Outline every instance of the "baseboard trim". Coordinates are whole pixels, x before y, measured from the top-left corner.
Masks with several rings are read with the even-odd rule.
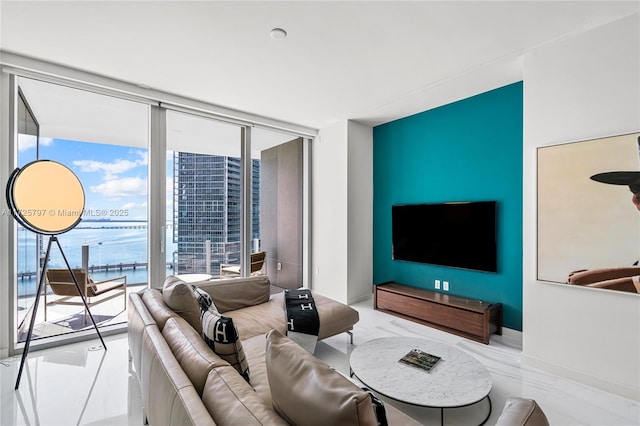
[[[347,305],[351,305],[373,299],[373,295],[371,294],[366,294],[361,296],[353,298],[349,298],[347,301]]]
[[[640,402],[640,389],[613,382],[609,380],[591,375],[544,360],[537,357],[528,355],[524,353],[521,356],[521,364],[540,369],[553,374],[599,389],[636,401]]]
[[[520,331],[508,328],[502,327],[502,336],[494,335],[496,334],[491,335],[491,340],[495,339],[499,340],[507,346],[519,348],[522,351],[523,337],[523,333]]]

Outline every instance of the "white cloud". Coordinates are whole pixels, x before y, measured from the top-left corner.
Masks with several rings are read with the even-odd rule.
[[[144,166],[148,165],[148,151],[137,151],[136,154],[141,158],[138,160],[137,161],[139,165],[144,165]]]
[[[35,148],[37,144],[38,138],[32,135],[22,134],[18,134],[18,151],[23,152]],[[39,137],[39,146],[50,146],[53,142],[52,138]]]
[[[146,197],[147,191],[147,180],[137,177],[130,177],[126,178],[109,180],[99,185],[91,186],[90,191],[101,194],[105,197],[113,199],[114,198],[123,198]]]
[[[124,159],[116,159],[114,162],[108,163],[92,160],[77,160],[73,162],[73,164],[80,167],[82,172],[104,172],[105,174],[104,180],[111,180],[116,179],[118,174],[125,172],[139,166],[146,166],[148,163],[148,153],[143,151],[138,151],[137,153],[140,158],[136,160],[132,161]]]
[[[126,203],[121,206],[121,209],[130,210],[141,208],[146,208],[148,203],[144,202],[137,203],[133,202],[128,202],[130,203]],[[142,194],[145,195],[147,194]]]
[[[80,167],[82,172],[97,172],[102,171],[106,173],[106,175],[112,177],[117,174],[122,173],[138,166],[136,162],[118,159],[112,163],[107,163],[91,160],[77,160],[73,162],[73,164]]]

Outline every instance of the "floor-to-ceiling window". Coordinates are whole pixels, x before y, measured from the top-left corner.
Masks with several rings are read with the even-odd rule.
[[[256,128],[245,128],[243,137],[241,125],[218,121],[210,118],[172,111],[167,111],[167,238],[167,261],[171,262],[175,273],[179,275],[196,274],[226,277],[255,274],[267,274],[273,283],[282,287],[295,288],[302,286],[302,239],[303,148],[302,139],[283,132]],[[243,249],[246,245],[251,255],[245,260],[254,264],[243,274]],[[242,233],[243,209],[249,209],[246,241]],[[243,146],[248,146],[244,154],[251,158],[243,162]],[[264,256],[264,262],[257,261],[256,255]],[[251,194],[245,199],[244,190]],[[248,182],[243,190],[244,179]],[[248,173],[242,167],[250,168]]]
[[[10,148],[1,147],[10,171],[38,160],[55,160],[70,168],[78,177],[86,196],[82,219],[74,228],[57,236],[71,267],[85,270],[93,282],[126,276],[128,293],[147,286],[162,287],[162,277],[172,274],[206,273],[215,277],[222,275],[221,268],[228,267],[230,276],[250,274],[251,253],[266,252],[267,256],[258,273],[267,274],[275,285],[298,287],[306,283],[299,272],[300,262],[287,254],[294,252],[300,259],[306,250],[297,243],[276,238],[284,233],[299,237],[303,232],[299,218],[301,157],[288,149],[301,141],[295,133],[281,132],[249,122],[222,117],[213,112],[170,106],[143,95],[34,74],[9,73],[16,95],[3,97],[10,99],[7,117],[17,125],[5,127]],[[47,285],[36,313],[33,310],[39,276],[45,263],[48,269],[65,269],[56,245],[46,260],[44,254],[49,238],[23,228],[15,221],[9,221],[9,258],[0,260],[0,266],[10,271],[10,328],[14,344],[9,353],[18,352],[25,338],[31,316],[36,316],[33,339],[46,345],[61,343],[65,337],[92,338],[94,333],[83,312],[84,306],[58,303],[63,297]],[[127,315],[122,296],[103,304],[90,304],[92,313],[100,327],[123,325]],[[160,181],[165,191],[154,191]],[[295,221],[276,220],[281,215]],[[157,220],[157,211],[162,211],[162,220]]]
[[[241,134],[240,126],[181,112],[167,111],[167,238],[167,260],[172,266],[174,274],[207,274],[219,277],[221,264],[239,264],[241,257],[242,191]]]
[[[23,323],[30,304],[32,300],[29,295],[33,295],[34,289],[33,282],[37,282],[40,275],[38,258],[38,254],[41,250],[42,237],[29,231],[24,227],[20,225],[17,229],[17,255],[18,281],[16,307],[17,311],[16,316],[18,323]],[[39,123],[23,92],[19,88],[17,102],[17,139],[16,148],[18,153],[19,163],[25,164],[38,160],[39,136]]]
[[[15,299],[16,315],[16,342],[22,342],[26,338],[31,316],[36,316],[32,340],[71,333],[93,327],[87,317],[80,297],[66,297],[46,278],[37,312],[33,312],[39,278],[45,264],[48,271],[66,268],[62,255],[66,256],[71,268],[83,269],[94,284],[95,294],[125,280],[129,291],[147,284],[147,192],[149,128],[148,105],[21,77],[16,81],[19,90],[17,142],[15,149],[17,162],[14,166],[21,168],[35,160],[54,160],[68,167],[78,178],[84,190],[85,206],[78,225],[57,237],[62,249],[53,244],[48,260],[44,258],[49,237],[39,235],[17,224],[15,247],[16,271]],[[91,313],[100,327],[126,322],[125,296],[115,290],[87,297]]]

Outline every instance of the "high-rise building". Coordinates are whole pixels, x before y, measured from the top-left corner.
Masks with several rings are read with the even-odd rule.
[[[210,273],[218,276],[220,264],[227,263],[240,263],[241,213],[241,158],[182,152],[174,152],[173,237],[178,249],[174,256],[174,267],[177,273],[203,273],[207,271],[207,244],[210,248]],[[253,248],[256,249],[260,239],[260,160],[252,160],[252,186],[251,204],[252,212],[251,235]]]

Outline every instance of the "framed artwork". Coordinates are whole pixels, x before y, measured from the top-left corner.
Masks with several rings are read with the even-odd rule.
[[[592,287],[640,294],[640,268],[637,263],[640,258],[640,132],[538,148],[537,157],[537,213],[538,221],[537,280],[576,285],[587,285]],[[637,200],[633,192],[638,193]]]

